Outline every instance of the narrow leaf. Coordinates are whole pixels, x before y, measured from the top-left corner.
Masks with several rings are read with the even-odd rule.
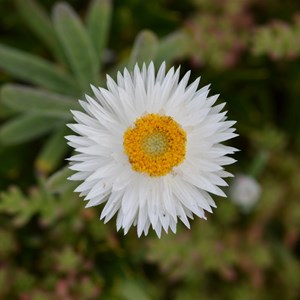
[[[62,44],[69,63],[83,92],[88,90],[91,84],[97,84],[97,61],[95,51],[90,38],[77,15],[69,5],[65,3],[58,3],[54,8],[53,15],[55,28]]]
[[[37,1],[33,0],[16,0],[16,5],[19,12],[23,19],[34,34],[44,42],[52,51],[56,58],[62,62],[65,62],[65,59],[63,51],[59,43],[57,36],[50,19],[46,12],[43,8]]]
[[[98,65],[101,69],[102,64],[104,51],[107,45],[108,36],[109,32],[112,12],[112,7],[111,0],[95,0],[91,2],[89,8],[87,18],[88,31],[96,52]]]
[[[73,181],[69,181],[68,179],[74,172],[69,169],[68,167],[65,167],[55,173],[48,179],[46,184],[49,191],[53,192],[54,193],[62,193],[69,190],[73,190],[78,184],[78,183]]]
[[[182,58],[186,56],[188,53],[189,45],[190,43],[185,33],[179,31],[169,35],[161,40],[160,41],[158,45],[157,50],[155,57],[155,62],[158,66],[159,65],[164,61],[166,62],[170,62],[176,59]]]
[[[12,109],[4,104],[1,100],[0,103],[0,120],[2,119],[6,119],[16,114],[16,112]]]
[[[66,120],[72,119],[72,116],[70,112],[70,109],[78,110],[80,107],[76,99],[58,94],[52,93],[46,91],[28,87],[14,84],[6,84],[1,90],[1,102],[10,108],[18,112],[25,112],[34,113],[38,114],[42,116],[50,116]]]
[[[51,90],[65,94],[78,95],[78,90],[75,84],[74,85],[74,80],[54,65],[47,61],[38,57],[23,52],[0,44],[0,69],[1,69],[18,78],[26,81],[30,83],[36,84]]]
[[[132,69],[136,63],[140,63],[141,64],[145,62],[147,65],[155,56],[155,54],[157,49],[157,45],[158,43],[156,35],[150,31],[146,30],[139,33],[134,43],[134,44],[131,56],[129,61],[128,68]]]
[[[44,174],[48,174],[57,168],[66,154],[70,149],[64,137],[64,136],[68,134],[69,130],[66,126],[61,126],[63,127],[53,134],[48,140],[44,146],[41,152],[36,160],[35,164],[37,171]]]
[[[1,127],[0,132],[0,143],[7,145],[19,144],[33,139],[38,137],[53,129],[58,124],[56,119],[38,115],[31,114],[27,114],[14,119],[7,122]]]

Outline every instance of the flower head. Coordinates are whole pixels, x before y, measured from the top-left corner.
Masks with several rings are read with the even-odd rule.
[[[249,212],[255,205],[259,199],[259,198],[261,194],[261,187],[259,183],[253,177],[243,174],[238,174],[235,178],[230,188],[230,194],[232,201],[236,204],[245,212]]]
[[[132,74],[126,68],[123,74],[118,73],[116,82],[107,75],[107,89],[92,87],[96,99],[86,96],[86,101],[79,101],[85,112],[72,111],[76,123],[68,126],[79,135],[66,136],[70,145],[79,153],[70,158],[71,164],[69,168],[77,172],[70,179],[83,181],[75,190],[88,201],[87,207],[106,203],[100,217],[106,223],[117,213],[117,229],[123,228],[126,235],[131,226],[137,226],[138,237],[143,233],[147,236],[150,225],[160,237],[162,228],[167,232],[170,227],[174,233],[179,219],[189,228],[188,218],[193,218],[193,214],[205,219],[205,211],[212,212],[211,207],[215,207],[215,203],[209,193],[221,196],[226,196],[219,187],[228,185],[222,178],[232,176],[222,167],[235,161],[226,155],[234,153],[237,149],[219,144],[236,136],[232,127],[235,122],[226,120],[226,112],[221,112],[225,104],[214,105],[218,96],[208,96],[209,85],[198,90],[199,78],[188,86],[189,72],[179,81],[179,69],[171,68],[165,75],[165,62],[161,65],[156,76],[153,62],[147,68],[145,63],[141,69],[136,65]]]

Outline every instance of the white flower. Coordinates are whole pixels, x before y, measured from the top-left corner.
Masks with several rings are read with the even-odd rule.
[[[150,225],[160,238],[162,228],[168,233],[169,226],[175,234],[178,218],[189,228],[188,218],[193,219],[193,214],[205,219],[205,211],[212,212],[211,207],[216,207],[210,193],[220,196],[226,196],[218,186],[227,186],[223,178],[232,175],[223,170],[223,166],[236,161],[226,155],[236,152],[235,148],[225,146],[220,143],[236,136],[233,121],[226,121],[226,112],[221,112],[225,104],[214,105],[218,96],[208,97],[209,85],[197,90],[200,78],[196,79],[191,85],[187,86],[190,75],[189,71],[179,82],[179,67],[176,71],[172,67],[165,75],[165,62],[161,65],[156,76],[153,62],[147,68],[144,64],[141,70],[136,65],[132,74],[125,69],[123,74],[118,73],[116,82],[107,75],[107,89],[92,87],[96,100],[86,95],[86,101],[79,101],[85,112],[72,111],[76,123],[68,126],[79,135],[66,136],[70,145],[79,153],[70,158],[71,164],[69,168],[77,172],[70,179],[83,181],[75,191],[86,198],[88,207],[106,203],[100,218],[106,223],[117,213],[117,230],[123,227],[125,235],[132,225],[137,226],[138,237],[143,233],[147,236]]]
[[[261,188],[257,181],[253,178],[249,176],[241,174],[238,174],[234,180],[233,183],[230,188],[230,196],[233,202],[239,206],[246,212],[248,211],[255,205],[259,198],[261,193]]]

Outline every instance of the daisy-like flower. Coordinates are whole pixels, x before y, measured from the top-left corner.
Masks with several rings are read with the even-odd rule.
[[[234,153],[237,149],[219,144],[224,141],[235,137],[234,121],[226,121],[226,112],[221,112],[225,104],[214,105],[219,95],[208,97],[209,85],[197,90],[200,78],[188,85],[190,71],[179,81],[179,69],[172,68],[165,74],[165,62],[161,65],[156,76],[154,66],[152,62],[147,68],[145,63],[141,69],[136,65],[132,74],[126,68],[123,73],[118,73],[116,82],[107,75],[107,89],[92,87],[95,97],[86,96],[86,101],[79,101],[85,112],[72,111],[76,123],[68,126],[79,135],[66,136],[70,145],[79,153],[70,158],[70,169],[77,172],[69,179],[83,181],[75,190],[88,201],[86,208],[104,203],[106,203],[100,217],[106,223],[117,213],[117,230],[123,227],[125,235],[132,225],[137,227],[138,237],[143,233],[147,236],[150,225],[160,238],[162,227],[167,233],[169,228],[175,233],[178,220],[180,220],[189,228],[189,218],[193,219],[193,214],[206,220],[205,211],[212,212],[211,207],[217,207],[209,193],[225,197],[224,192],[218,187],[228,185],[222,178],[232,176],[222,168],[236,161],[226,155]]]
[[[230,191],[231,200],[240,207],[242,211],[247,212],[245,213],[250,212],[252,208],[254,208],[255,205],[259,199],[261,194],[261,187],[259,183],[253,177],[243,174],[238,174],[230,187],[229,193]]]

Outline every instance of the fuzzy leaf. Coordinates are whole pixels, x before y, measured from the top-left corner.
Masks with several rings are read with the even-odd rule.
[[[112,10],[111,0],[95,0],[91,2],[88,12],[87,22],[89,34],[94,46],[96,51],[98,64],[102,65],[103,55],[104,51],[107,45],[108,35],[109,33]]]
[[[68,134],[69,130],[65,125],[61,129],[56,132],[48,139],[41,152],[37,158],[35,164],[37,171],[44,174],[47,174],[51,172],[56,169],[59,164],[62,160],[65,155],[70,149],[65,140],[64,136]]]
[[[72,78],[59,69],[54,65],[47,61],[43,59],[13,48],[2,45],[0,45],[0,69],[1,69],[18,78],[54,91],[64,93],[62,94],[78,95],[77,88]]]
[[[62,95],[56,94],[41,90],[19,85],[7,84],[1,90],[1,101],[8,107],[16,111],[21,112],[30,112],[45,116],[49,116],[56,117],[65,120],[73,119],[69,109],[80,109],[78,102],[71,98]]]
[[[58,171],[51,176],[47,181],[47,188],[53,193],[61,193],[65,192],[69,190],[73,190],[78,184],[77,182],[67,180],[74,172],[69,169],[68,167],[64,167],[64,168]]]
[[[57,119],[52,117],[53,118],[34,114],[27,114],[11,120],[7,122],[1,127],[0,132],[0,142],[3,144],[10,145],[22,143],[40,136],[53,129],[58,124],[54,121],[57,121]]]
[[[19,12],[22,17],[28,26],[33,32],[39,38],[52,50],[56,58],[63,62],[65,61],[64,53],[59,43],[57,36],[53,27],[51,21],[46,12],[43,8],[37,1],[33,0],[26,0],[28,1],[20,0],[16,0],[16,5]]]
[[[53,14],[54,24],[56,30],[63,47],[69,63],[76,77],[82,92],[87,91],[91,84],[97,84],[98,81],[97,76],[97,61],[95,51],[89,36],[82,24],[79,18],[70,6],[65,3],[58,3],[54,8]]]
[[[146,30],[141,32],[140,32],[135,40],[131,56],[129,61],[128,68],[132,69],[136,63],[137,63],[141,64],[145,62],[147,65],[155,56],[155,55],[157,48],[158,41],[156,35],[150,31]]]
[[[181,58],[185,56],[187,54],[189,45],[188,39],[186,35],[182,32],[178,31],[169,35],[161,40],[158,45],[157,50],[155,57],[155,61],[157,65],[160,65],[163,61],[170,62],[175,59]]]

